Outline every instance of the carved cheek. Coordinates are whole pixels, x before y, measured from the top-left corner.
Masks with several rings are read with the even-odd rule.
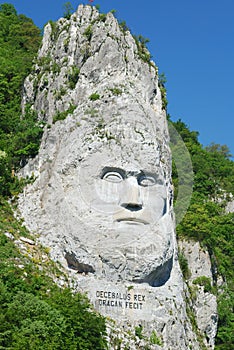
[[[165,209],[166,211],[165,207],[166,199],[164,197],[160,196],[158,196],[156,201],[155,202],[153,206],[154,216],[156,220],[159,220],[165,213]]]
[[[96,183],[95,189],[96,191],[96,199],[106,203],[118,203],[120,198],[121,187],[122,187],[120,183],[116,183],[110,182],[103,180],[98,180]]]
[[[163,217],[167,210],[166,204],[167,202],[166,190],[163,188],[159,188],[154,191],[153,192],[150,197],[149,204],[151,206],[152,216],[153,216],[155,220],[159,220],[162,216]]]

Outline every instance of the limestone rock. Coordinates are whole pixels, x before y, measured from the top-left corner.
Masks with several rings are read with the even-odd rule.
[[[229,213],[234,213],[234,200],[233,200],[229,202],[228,203],[226,208],[226,212]]]
[[[111,12],[103,17],[94,7],[80,5],[69,20],[61,18],[58,22],[46,25],[42,45],[33,70],[26,80],[24,85],[23,110],[28,103],[38,114],[38,118],[46,123],[45,129],[39,153],[21,172],[21,176],[36,175],[35,183],[28,185],[19,201],[19,208],[30,231],[39,234],[41,243],[51,248],[51,257],[61,263],[67,270],[73,288],[87,293],[97,310],[116,321],[116,328],[134,332],[139,326],[144,334],[144,343],[134,336],[127,340],[124,330],[122,335],[123,341],[129,349],[139,349],[147,346],[153,349],[197,350],[201,348],[186,311],[186,290],[178,262],[173,209],[172,205],[173,199],[171,180],[171,158],[166,114],[163,107],[156,65],[149,60],[148,52],[141,43],[137,45],[129,31],[122,30]]]
[[[26,237],[21,236],[19,239],[23,242],[28,244],[31,245],[35,245],[35,242],[32,240]]]
[[[179,244],[180,249],[183,253],[186,258],[188,262],[188,267],[190,271],[191,275],[188,281],[190,288],[194,293],[193,298],[191,305],[196,316],[197,322],[198,327],[203,334],[206,334],[207,343],[206,344],[209,349],[214,349],[215,341],[215,337],[217,332],[218,318],[217,307],[217,303],[216,296],[211,292],[210,288],[205,287],[202,282],[207,283],[207,286],[213,286],[213,276],[211,262],[210,257],[208,252],[201,248],[199,242],[189,241],[180,241]]]

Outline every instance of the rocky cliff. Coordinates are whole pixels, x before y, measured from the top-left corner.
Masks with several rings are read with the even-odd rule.
[[[40,242],[51,248],[51,257],[62,264],[70,278],[72,289],[86,292],[97,310],[114,321],[114,326],[110,320],[109,331],[111,348],[149,349],[192,349],[213,348],[217,321],[212,318],[216,311],[216,300],[203,318],[194,314],[195,306],[184,283],[178,260],[171,179],[171,155],[169,147],[169,135],[164,107],[158,80],[157,69],[142,41],[135,40],[127,29],[120,26],[112,14],[101,15],[94,7],[80,5],[75,13],[68,19],[63,18],[55,23],[47,23],[42,44],[32,72],[25,81],[22,105],[24,109],[28,106],[37,112],[39,119],[46,125],[38,157],[28,163],[22,171],[22,176],[35,175],[35,182],[28,186],[19,200],[19,207],[27,227],[39,237]],[[195,318],[204,320],[197,327]],[[210,324],[214,325],[209,334]]]

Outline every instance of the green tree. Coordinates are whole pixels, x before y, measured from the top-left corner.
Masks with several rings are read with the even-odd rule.
[[[24,119],[21,115],[21,94],[23,81],[29,72],[32,65],[32,60],[38,50],[41,40],[40,29],[33,24],[32,20],[23,15],[18,15],[13,5],[9,4],[2,4],[0,7],[0,150],[7,155],[0,158],[0,195],[9,195],[13,184],[14,188],[19,181],[11,176],[12,170],[17,168],[24,163],[29,158],[35,156],[39,146],[42,129],[37,122],[36,117],[29,114],[28,112]]]
[[[72,13],[74,10],[70,2],[66,2],[63,6],[64,8],[64,12],[63,16],[68,19],[70,18]]]
[[[180,120],[172,124],[180,134],[190,153],[193,165],[194,177],[193,195],[187,213],[177,227],[177,233],[179,237],[190,238],[198,241],[209,251],[213,267],[213,276],[215,281],[221,275],[225,283],[225,287],[218,297],[218,310],[219,318],[218,325],[217,340],[215,349],[220,350],[228,350],[234,347],[233,331],[234,283],[233,285],[234,277],[233,269],[234,261],[234,213],[226,213],[225,208],[226,203],[234,193],[234,163],[229,159],[230,155],[229,149],[226,145],[212,144],[204,149],[198,140],[198,133],[189,130],[185,123]],[[176,169],[173,168],[174,184],[177,189],[179,179]]]
[[[1,4],[0,7],[0,11],[6,16],[12,16],[10,15],[16,16],[17,14],[17,13],[13,5],[8,3],[3,3],[5,4]]]
[[[52,265],[47,261],[45,270],[40,260],[40,270],[36,264],[31,262],[29,257],[23,256],[15,246],[13,240],[8,239],[3,232],[8,232],[14,235],[28,235],[26,228],[21,226],[20,222],[16,220],[7,201],[0,197],[0,349],[27,349],[32,350],[37,349],[60,350],[87,350],[94,349],[103,350],[107,348],[105,335],[106,335],[105,319],[94,311],[87,298],[79,293],[75,294],[68,289],[60,289],[48,275],[52,275],[61,273]]]

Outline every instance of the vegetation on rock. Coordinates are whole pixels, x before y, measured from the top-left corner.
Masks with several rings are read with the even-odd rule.
[[[200,242],[201,245],[207,249],[210,255],[213,267],[213,277],[216,284],[212,290],[212,292],[217,294],[219,319],[218,324],[218,330],[215,350],[228,350],[232,348],[234,344],[233,328],[234,288],[234,275],[233,271],[234,259],[234,213],[227,213],[226,208],[227,202],[233,198],[234,192],[234,163],[230,158],[230,153],[226,145],[223,146],[215,144],[205,148],[198,142],[198,133],[190,130],[180,119],[172,124],[181,136],[190,153],[193,166],[194,176],[194,185],[192,198],[187,212],[184,218],[177,227],[177,233],[178,237],[193,239]],[[211,287],[210,282],[204,279],[195,282],[204,286],[206,291],[211,291]],[[180,257],[181,267],[185,274],[188,274],[186,263],[181,255]],[[173,179],[176,190],[177,189],[179,180],[176,173],[176,169],[174,169]],[[220,275],[225,283],[221,286],[217,285]]]
[[[91,307],[86,298],[79,294],[73,295],[69,289],[60,289],[48,275],[48,270],[37,265],[30,254],[23,254],[13,243],[20,235],[27,236],[28,232],[14,217],[6,200],[20,190],[22,183],[15,175],[16,170],[37,154],[43,130],[43,124],[38,122],[37,117],[31,110],[31,106],[27,106],[24,117],[21,113],[21,92],[23,80],[30,71],[33,59],[39,47],[41,40],[40,30],[33,24],[32,20],[22,15],[18,15],[12,4],[1,4],[0,9],[0,156],[0,273],[0,349],[106,349],[104,318],[90,311]],[[180,134],[191,155],[195,177],[193,195],[186,215],[176,229],[179,237],[196,239],[208,250],[212,259],[214,279],[217,283],[220,275],[224,281],[223,286],[216,285],[219,319],[216,350],[230,350],[234,344],[233,332],[234,282],[233,266],[234,262],[234,214],[225,212],[226,203],[234,193],[234,163],[230,159],[228,147],[214,144],[205,148],[198,142],[198,133],[191,130],[179,119],[172,124]],[[147,40],[139,36],[136,41],[140,56],[145,62],[150,62],[150,56],[146,48]],[[79,69],[72,69],[68,76],[69,87],[73,90],[79,77]],[[167,106],[165,84],[165,77],[161,74],[159,81],[163,99],[163,109]],[[63,119],[76,108],[71,105],[68,110],[55,116],[53,122]],[[203,279],[196,282],[203,285],[207,290],[211,289],[210,281]],[[184,273],[189,273],[182,254],[179,258]],[[92,26],[88,26],[84,34],[89,41],[92,36]],[[174,167],[173,178],[176,193],[179,180]],[[69,18],[71,10],[69,3],[65,4],[65,14]],[[90,101],[98,100],[100,96],[96,92],[90,95]],[[155,333],[151,340],[153,344],[160,344]],[[111,92],[116,95],[121,94],[121,90],[114,88]],[[127,30],[126,24],[122,23],[123,30]],[[12,234],[12,239],[8,238]],[[137,330],[139,336],[141,332]]]
[[[43,264],[42,252],[39,248],[34,255],[29,246],[23,252],[15,244],[21,236],[28,236],[29,234],[23,226],[16,220],[6,199],[22,189],[23,181],[18,180],[14,173],[19,167],[24,165],[29,158],[33,157],[37,154],[43,130],[43,124],[38,122],[37,117],[31,110],[30,106],[27,106],[24,117],[21,113],[21,92],[23,81],[30,70],[33,58],[37,51],[41,41],[40,30],[33,24],[32,20],[22,15],[18,15],[14,7],[9,4],[1,4],[0,9],[0,64],[1,70],[0,79],[0,349],[67,349],[106,349],[105,330],[105,320],[93,310],[86,297],[78,293],[74,295],[70,289],[58,287],[53,280],[61,274],[48,257]],[[64,115],[60,115],[58,119],[63,119]],[[72,106],[66,113],[71,111],[74,107]],[[73,75],[71,79],[75,84]]]
[[[14,193],[18,184],[18,180],[13,176],[16,169],[24,164],[27,158],[36,156],[40,143],[40,137],[42,134],[42,125],[37,120],[37,116],[28,108],[23,119],[21,115],[21,92],[23,81],[26,76],[29,72],[32,65],[32,61],[39,47],[41,40],[40,30],[33,24],[32,20],[23,15],[18,15],[12,4],[1,4],[0,9],[0,86],[0,194],[5,196]]]
[[[59,278],[66,282],[66,279],[50,260],[46,251],[38,245],[31,247],[26,245],[20,249],[14,244],[20,241],[20,236],[30,236],[27,231],[15,218],[7,201],[1,198],[0,203],[0,322],[0,349],[27,349],[31,350],[38,349],[65,349],[78,349],[82,350],[95,349],[101,350],[106,349],[105,330],[105,321],[103,317],[94,312],[86,297],[79,293],[73,294],[70,289],[58,287],[54,280]]]

